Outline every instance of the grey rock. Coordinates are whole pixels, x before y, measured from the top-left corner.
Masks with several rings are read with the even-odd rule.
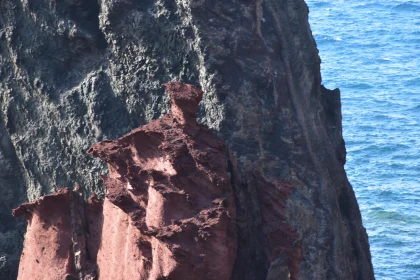
[[[15,279],[19,262],[20,254],[22,247],[23,236],[26,228],[26,223],[22,220],[17,220],[12,216],[11,209],[26,201],[26,181],[23,175],[24,170],[21,165],[17,157],[12,143],[1,118],[0,120],[0,279]]]
[[[303,0],[212,1],[208,0],[48,0],[26,1],[2,0],[0,4],[0,173],[0,279],[14,279],[22,244],[24,223],[10,218],[11,209],[20,203],[51,192],[58,187],[73,187],[75,183],[81,184],[87,194],[92,191],[104,194],[99,175],[107,172],[103,163],[88,156],[86,152],[91,145],[104,139],[114,139],[136,127],[165,114],[169,108],[168,99],[161,84],[174,80],[200,85],[206,94],[200,108],[200,121],[218,133],[224,139],[237,161],[239,187],[237,191],[238,205],[239,245],[237,262],[233,279],[266,279],[270,265],[261,247],[262,238],[258,188],[246,175],[255,168],[262,169],[264,177],[279,179],[296,188],[287,201],[287,219],[298,231],[303,250],[299,279],[374,279],[366,231],[363,226],[357,202],[344,170],[346,152],[342,134],[340,92],[327,90],[321,84],[320,59],[308,22],[308,9]],[[270,270],[270,275],[283,274],[284,265],[276,264],[280,272]]]

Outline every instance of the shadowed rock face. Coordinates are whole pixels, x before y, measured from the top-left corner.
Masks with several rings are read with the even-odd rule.
[[[232,279],[261,279],[272,278],[289,269],[288,260],[281,258],[274,259],[271,255],[284,245],[277,238],[273,228],[264,226],[274,212],[284,218],[296,231],[285,229],[289,237],[298,236],[295,246],[302,248],[299,279],[374,279],[367,236],[363,227],[357,202],[344,170],[346,153],[341,131],[341,107],[339,90],[330,91],[321,85],[320,61],[308,22],[308,9],[303,0],[226,1],[166,0],[135,1],[105,0],[98,1],[64,0],[21,1],[3,0],[0,4],[0,129],[2,140],[0,160],[8,166],[0,175],[0,197],[0,215],[5,222],[0,234],[0,279],[15,279],[19,249],[21,238],[11,237],[22,230],[10,218],[10,210],[20,203],[52,192],[55,186],[72,187],[76,181],[83,186],[85,194],[94,191],[103,196],[104,188],[98,176],[106,171],[106,165],[88,156],[86,152],[93,144],[106,139],[115,139],[137,127],[168,113],[170,102],[160,85],[173,80],[199,85],[205,93],[199,108],[198,120],[217,133],[230,150],[228,163],[236,202],[237,252]],[[283,195],[289,191],[291,185],[293,190],[286,202],[286,210],[270,210],[274,202],[267,200],[272,194]],[[287,248],[288,254],[299,256],[299,251]],[[265,244],[273,244],[273,252],[267,252]]]

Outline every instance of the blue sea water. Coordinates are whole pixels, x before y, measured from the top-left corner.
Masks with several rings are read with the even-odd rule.
[[[322,60],[321,68],[324,86],[331,89],[339,87],[342,93],[343,131],[348,153],[345,167],[356,194],[361,210],[364,224],[368,232],[376,279],[420,279],[420,84],[420,0],[306,0],[310,10],[310,23]]]

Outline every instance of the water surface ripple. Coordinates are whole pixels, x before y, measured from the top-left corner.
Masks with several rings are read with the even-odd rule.
[[[356,194],[362,213],[364,225],[368,231],[376,279],[420,279],[420,81],[420,0],[411,1],[403,0],[306,0],[310,10],[310,23],[322,60],[321,66],[324,86],[331,89],[339,87],[342,93],[343,124],[344,136],[348,153],[345,167]]]

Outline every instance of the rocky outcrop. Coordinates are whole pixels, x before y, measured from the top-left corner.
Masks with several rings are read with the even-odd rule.
[[[114,141],[107,140],[94,145],[89,151],[91,155],[99,157],[108,163],[109,176],[102,176],[107,190],[103,208],[92,202],[85,204],[81,193],[62,190],[55,194],[43,197],[32,203],[24,204],[14,211],[14,215],[25,215],[29,223],[21,260],[18,279],[65,279],[71,277],[89,280],[99,274],[99,279],[200,279],[229,280],[232,274],[237,248],[235,201],[228,170],[227,149],[219,138],[207,128],[196,121],[198,105],[202,97],[202,91],[189,85],[171,82],[167,87],[172,99],[172,113],[135,130]]]
[[[108,163],[109,177],[103,177],[107,191],[104,209],[104,223],[102,231],[102,244],[113,244],[109,246],[102,245],[98,254],[98,265],[102,276],[112,279],[230,279],[236,254],[236,242],[235,203],[232,189],[228,175],[227,154],[225,146],[214,133],[196,121],[198,105],[202,97],[202,91],[189,85],[178,83],[166,84],[171,97],[172,113],[163,117],[129,133],[116,141],[104,141],[93,146],[89,151],[91,155],[99,157]],[[127,265],[121,267],[121,261]]]
[[[42,197],[33,202],[24,204],[13,210],[13,216],[25,216],[28,222],[23,253],[21,254],[18,279],[80,279],[94,279],[97,270],[94,261],[96,259],[97,245],[100,240],[96,225],[99,221],[101,204],[92,197],[86,204],[81,192],[61,188],[57,193]],[[92,246],[95,250],[89,250]]]
[[[346,152],[341,132],[341,107],[339,90],[326,90],[321,84],[320,61],[308,22],[308,9],[303,0],[227,1],[165,0],[135,1],[128,0],[65,0],[21,1],[5,0],[0,2],[0,131],[4,140],[1,147],[0,159],[9,165],[7,174],[0,173],[0,190],[14,201],[0,195],[1,216],[10,217],[10,209],[18,204],[52,192],[56,186],[71,187],[77,182],[83,186],[85,195],[92,190],[102,197],[104,189],[99,177],[107,168],[101,161],[90,158],[86,153],[91,145],[105,139],[114,139],[169,112],[169,100],[159,85],[174,80],[200,85],[205,94],[199,109],[198,120],[217,133],[230,150],[230,165],[236,203],[237,237],[237,253],[232,278],[237,279],[271,279],[288,267],[286,259],[270,257],[286,245],[276,239],[275,228],[264,226],[265,221],[270,221],[273,202],[267,200],[273,193],[282,197],[292,190],[283,210],[273,210],[297,231],[284,228],[288,238],[299,237],[294,243],[302,248],[301,252],[285,247],[284,251],[301,259],[298,279],[374,279],[367,236],[363,227],[357,202],[344,170]],[[7,226],[0,230],[0,278],[14,279],[18,250],[19,238],[9,238],[12,231],[21,230],[8,217]],[[271,252],[267,252],[264,244],[274,244]]]

